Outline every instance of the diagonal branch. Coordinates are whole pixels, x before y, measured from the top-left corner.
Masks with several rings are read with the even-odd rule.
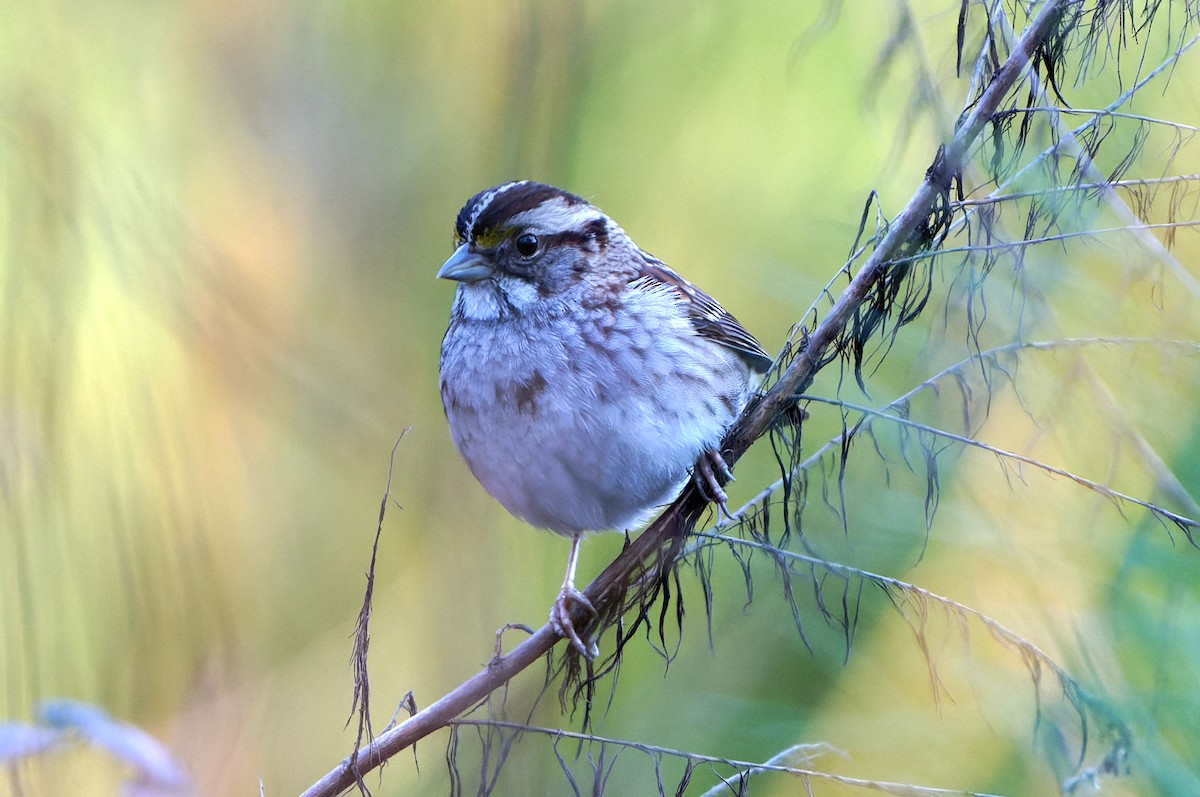
[[[795,401],[795,397],[811,385],[817,373],[845,347],[848,327],[870,304],[892,273],[893,261],[926,248],[934,242],[929,219],[943,213],[953,180],[961,171],[972,148],[1001,103],[1025,73],[1025,66],[1060,26],[1067,9],[1080,0],[1047,0],[1015,45],[1008,58],[962,120],[952,138],[941,148],[912,199],[892,222],[884,237],[772,387],[746,410],[725,439],[722,454],[731,466]],[[381,735],[358,753],[356,766],[346,759],[306,791],[302,797],[332,797],[353,786],[358,778],[483,700],[487,695],[549,652],[561,640],[548,623],[514,648],[508,655],[496,657],[480,672],[404,722]],[[607,628],[661,585],[682,550],[686,538],[707,507],[703,498],[691,484],[646,531],[629,543],[621,553],[583,592],[598,611],[595,618],[576,616],[577,629],[592,620],[590,630]]]

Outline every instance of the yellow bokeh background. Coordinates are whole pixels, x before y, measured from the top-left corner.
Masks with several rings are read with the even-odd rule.
[[[847,258],[870,189],[887,215],[904,206],[964,102],[968,79],[954,77],[955,3],[871,4],[625,2],[59,3],[42,0],[0,13],[0,302],[0,721],[35,722],[39,701],[64,696],[94,704],[156,735],[185,763],[202,795],[298,794],[351,751],[351,640],[394,441],[398,442],[380,551],[372,625],[371,692],[377,730],[409,689],[422,707],[482,667],[504,623],[540,624],[558,587],[568,543],[509,518],[475,483],[451,444],[438,399],[436,358],[454,286],[436,280],[461,202],[489,184],[526,177],[555,183],[595,201],[647,249],[712,293],[774,352]],[[811,489],[816,545],[991,614],[1103,692],[1135,728],[1137,766],[1105,794],[1185,794],[1200,781],[1192,739],[1200,632],[1200,553],[1134,505],[1118,508],[1066,479],[967,450],[942,466],[940,511],[925,535],[925,475],[882,430],[878,450],[861,438],[852,451],[846,536],[816,481]],[[731,556],[717,552],[711,651],[699,589],[689,576],[683,651],[669,668],[648,645],[633,645],[597,734],[756,762],[796,743],[824,741],[843,751],[811,766],[858,777],[1012,794],[1054,794],[1055,775],[1034,743],[1034,689],[1019,656],[932,610],[928,633],[944,691],[934,688],[910,626],[869,586],[852,646],[804,600],[811,653],[800,640],[769,561],[756,560],[753,603]],[[1195,518],[1199,476],[1195,348],[1147,344],[1031,352],[995,390],[981,438]],[[1136,232],[1036,249],[1019,270],[997,265],[986,343],[1096,335],[1198,341],[1196,236],[1181,229],[1169,254]],[[970,352],[959,305],[942,297],[922,321],[902,331],[865,397],[845,387],[846,399],[883,404]],[[22,763],[0,786],[0,794],[112,794],[127,770],[99,752],[73,748]],[[1137,100],[1138,114],[1200,123],[1200,60],[1190,55]],[[447,793],[443,733],[387,766],[375,794]],[[549,742],[529,736],[497,794],[562,794],[569,790]],[[1197,150],[1156,129],[1130,176],[1200,172]],[[739,467],[734,500],[746,500],[779,475],[763,445]],[[653,793],[653,766],[643,760],[613,775],[611,793]],[[1115,67],[1071,94],[1084,107],[1104,106],[1120,92]],[[509,719],[524,719],[543,681],[537,666],[513,684]],[[815,446],[841,430],[837,410],[814,404],[804,441]],[[613,534],[586,543],[581,578],[596,574],[622,545]],[[904,8],[914,16],[903,56],[877,69]],[[578,731],[582,719],[543,697],[536,721]],[[932,265],[935,296],[955,295],[955,260]],[[1112,169],[1133,134],[1120,126],[1097,161]],[[919,73],[937,90],[936,110],[912,111]],[[797,781],[760,779],[753,793],[801,794]],[[1167,53],[1164,29],[1144,37],[1152,66]],[[1078,225],[1120,226],[1111,209],[1090,209]],[[1173,218],[1195,217],[1195,199],[1183,191]],[[813,392],[834,396],[840,383],[831,368]],[[925,420],[958,411],[949,396]],[[862,793],[815,783],[817,794]],[[698,773],[694,794],[716,782]]]

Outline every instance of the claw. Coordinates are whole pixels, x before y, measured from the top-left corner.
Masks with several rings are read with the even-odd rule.
[[[693,479],[702,496],[708,501],[716,503],[721,513],[729,520],[734,520],[727,507],[728,496],[723,489],[719,476],[727,482],[735,480],[731,470],[718,450],[707,450],[698,458],[693,475]]]
[[[550,610],[549,622],[559,636],[568,640],[572,648],[586,659],[591,660],[598,654],[598,646],[594,643],[586,645],[575,629],[571,614],[572,603],[582,605],[590,615],[595,616],[596,610],[584,594],[571,586],[565,585]]]

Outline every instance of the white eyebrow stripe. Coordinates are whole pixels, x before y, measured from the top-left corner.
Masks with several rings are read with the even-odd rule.
[[[583,228],[586,223],[599,218],[603,218],[603,214],[590,204],[572,203],[564,197],[556,197],[533,208],[514,215],[510,220],[511,226],[522,226],[541,233],[554,233]]]
[[[477,220],[493,201],[501,194],[514,187],[526,184],[528,180],[503,183],[491,189],[477,200],[473,211],[466,221],[466,229],[468,240],[472,240]]]

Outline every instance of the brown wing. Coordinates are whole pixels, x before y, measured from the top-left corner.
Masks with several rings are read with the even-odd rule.
[[[663,263],[645,252],[641,252],[645,262],[640,268],[636,280],[651,287],[664,286],[678,293],[684,301],[689,319],[699,334],[733,350],[740,355],[756,373],[766,373],[773,361],[753,336],[728,312],[711,297],[687,281]]]

